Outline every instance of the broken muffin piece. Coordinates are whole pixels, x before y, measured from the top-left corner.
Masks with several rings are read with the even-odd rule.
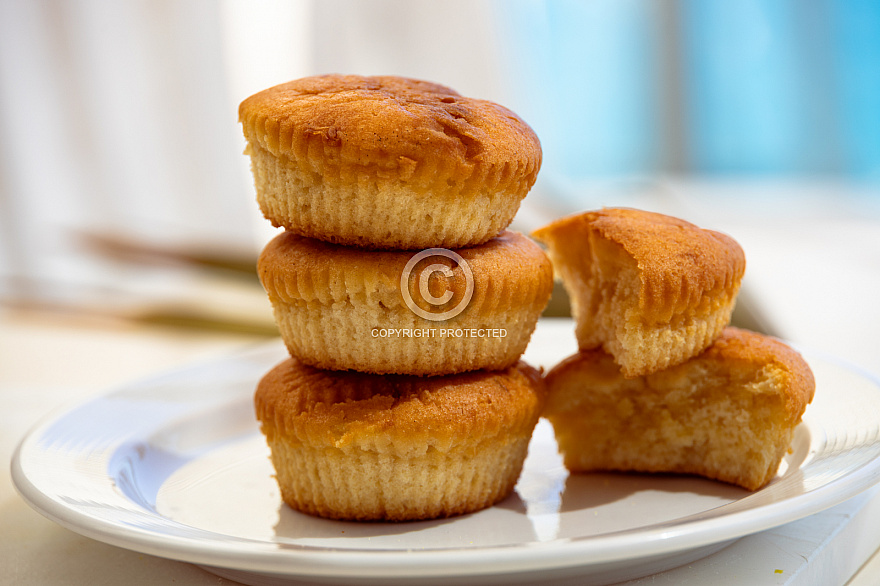
[[[797,352],[772,337],[728,327],[704,353],[682,364],[647,376],[625,379],[610,355],[598,349],[582,351],[564,360],[547,374],[548,401],[543,414],[552,423],[566,467],[574,473],[604,470],[695,474],[756,490],[771,481],[792,441],[794,431],[814,393],[815,381],[809,366]]]
[[[627,377],[649,374],[685,361],[707,348],[729,322],[745,268],[745,255],[737,242],[725,234],[700,228],[684,220],[656,213],[624,208],[606,208],[560,219],[534,232],[533,236],[547,245],[554,265],[571,299],[579,349],[602,348],[613,356]]]

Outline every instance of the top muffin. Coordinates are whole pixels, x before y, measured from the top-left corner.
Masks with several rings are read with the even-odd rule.
[[[300,235],[335,243],[380,249],[417,249],[429,247],[462,247],[483,243],[507,227],[536,178],[541,162],[541,144],[532,129],[510,110],[491,102],[463,97],[448,87],[419,80],[388,76],[372,77],[330,75],[299,79],[253,94],[240,105],[239,113],[252,163],[259,205],[269,221]]]

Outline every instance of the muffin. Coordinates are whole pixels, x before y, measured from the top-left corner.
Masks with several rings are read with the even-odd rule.
[[[315,369],[291,357],[274,368],[259,383],[255,397],[256,414],[271,450],[271,455],[283,501],[298,511],[333,519],[406,521],[458,515],[486,508],[506,497],[514,487],[526,455],[530,437],[547,395],[540,373],[522,362],[497,373],[484,371],[441,377],[381,376],[352,372],[337,372]]]
[[[479,369],[504,369],[516,363],[526,347],[538,319],[549,298],[553,282],[551,262],[537,244],[519,233],[508,231],[482,245],[455,251],[433,249],[416,254],[398,251],[370,251],[327,243],[285,232],[273,239],[262,252],[258,264],[258,274],[273,306],[277,324],[291,355],[312,366],[335,370],[349,369],[379,374],[441,375]]]
[[[565,465],[573,472],[605,470],[699,474],[756,491],[772,479],[791,444],[794,429],[814,395],[815,384],[811,369],[797,352],[778,340],[729,326],[705,352],[686,362],[663,371],[635,378],[625,378],[609,355],[598,349],[581,351],[553,368],[546,377],[549,394],[544,414],[553,425]]]
[[[507,227],[534,182],[541,164],[540,142],[530,127],[511,111],[492,102],[464,97],[444,85],[391,76],[374,77],[327,75],[300,79],[267,89],[244,100],[238,111],[248,145],[259,205],[268,220],[294,233],[334,243],[371,248],[410,250],[431,247],[454,248],[482,244]]]
[[[601,348],[612,355],[626,377],[645,375],[688,360],[709,346],[729,322],[745,268],[745,256],[739,244],[727,235],[703,229],[677,218],[639,210],[607,208],[560,219],[536,231],[532,236],[547,244],[551,258],[571,299],[579,349]]]

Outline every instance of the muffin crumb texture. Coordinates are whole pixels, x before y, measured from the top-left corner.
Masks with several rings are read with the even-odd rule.
[[[546,376],[551,395],[544,415],[552,422],[566,466],[576,472],[608,470],[697,474],[756,490],[773,478],[792,441],[794,431],[813,395],[816,382],[803,358],[778,340],[729,327],[706,352],[683,364],[644,377],[624,378],[610,355],[600,350],[582,351],[559,364]]]

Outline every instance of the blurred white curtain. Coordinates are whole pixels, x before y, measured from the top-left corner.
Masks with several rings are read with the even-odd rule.
[[[499,15],[504,6],[491,0],[410,0],[403,2],[399,0],[324,0],[314,2],[312,16],[312,68],[317,73],[352,73],[368,75],[398,75],[429,80],[444,84],[465,95],[507,103],[508,91],[504,84],[508,72],[501,67],[505,59]]]
[[[82,236],[95,235],[162,248],[252,250],[254,245],[250,190],[241,171],[241,146],[236,121],[236,103],[228,88],[220,5],[209,0],[178,2],[171,0],[45,0],[27,1],[3,0],[0,4],[0,229],[0,272],[4,297],[58,299],[92,288],[125,288],[127,280],[147,276],[88,254]]]
[[[158,270],[113,261],[84,246],[83,234],[155,248],[255,254],[269,232],[268,223],[259,218],[237,118],[237,105],[244,96],[299,76],[328,72],[407,75],[440,81],[470,95],[502,100],[493,27],[493,1],[350,1],[140,0],[0,0],[0,300],[66,302],[103,291],[105,299],[132,289],[148,295],[156,287]]]

